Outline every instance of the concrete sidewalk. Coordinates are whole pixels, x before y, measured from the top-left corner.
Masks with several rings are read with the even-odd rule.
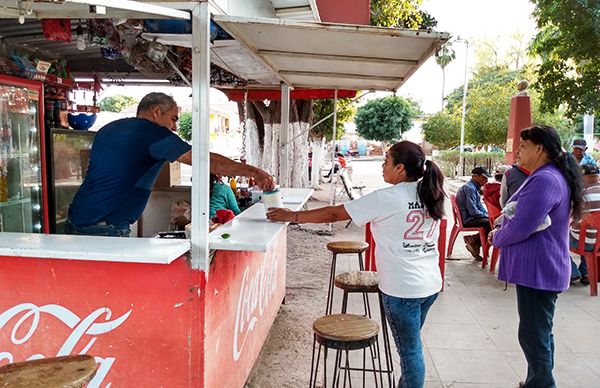
[[[426,387],[481,388],[485,387],[496,388],[515,387],[526,376],[526,363],[517,340],[518,319],[514,286],[502,283],[478,262],[472,261],[459,235],[451,260],[446,261],[445,287],[431,309],[422,333],[426,363]],[[363,240],[365,230],[354,225],[344,230],[344,222],[334,225],[334,236],[315,236],[314,230],[325,229],[325,225],[303,225],[301,230],[291,226],[288,251],[288,295],[246,387],[294,387],[307,386],[310,372],[312,337],[312,322],[324,313],[330,257],[324,246],[327,241],[351,239]],[[600,335],[596,334],[600,326],[600,298],[589,296],[589,288],[577,284],[559,296],[554,323],[555,347],[555,376],[558,387],[600,387]],[[357,269],[356,256],[340,256],[337,273]],[[350,297],[349,312],[362,312],[362,297]],[[357,365],[362,364],[362,352],[356,352],[350,359]],[[340,308],[341,292],[336,289],[334,309]],[[393,347],[396,376],[400,370],[398,354]],[[323,202],[310,202],[310,208],[322,206]],[[312,263],[309,271],[305,270],[307,261]],[[366,380],[369,387],[375,386],[372,380]],[[360,385],[361,378],[357,378],[354,385]],[[452,215],[447,203],[447,215]],[[378,306],[373,298],[371,306]],[[461,183],[449,182],[450,186]]]

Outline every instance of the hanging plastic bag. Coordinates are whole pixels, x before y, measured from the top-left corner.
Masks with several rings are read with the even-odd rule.
[[[70,19],[42,19],[41,23],[44,36],[47,40],[54,41],[71,42],[72,37],[71,24]]]

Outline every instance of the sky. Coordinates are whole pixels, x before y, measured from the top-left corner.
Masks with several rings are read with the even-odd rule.
[[[421,8],[431,14],[438,22],[436,31],[451,33],[453,38],[460,37],[465,39],[469,42],[468,63],[468,70],[471,70],[475,60],[475,45],[483,39],[493,39],[501,43],[517,31],[522,33],[527,37],[533,37],[535,33],[535,21],[530,16],[534,6],[527,0],[424,0]],[[400,89],[398,94],[406,97],[410,97],[420,102],[422,110],[426,113],[433,113],[441,110],[442,70],[435,62],[435,58],[431,57]],[[466,48],[464,43],[456,42],[453,46],[457,58],[446,67],[446,79],[445,94],[464,84],[464,72]]]
[[[527,37],[533,37],[535,33],[535,22],[530,16],[534,6],[527,0],[423,0],[421,8],[431,14],[438,22],[436,31],[451,33],[453,38],[460,37],[469,41],[468,64],[469,73],[475,61],[475,49],[477,42],[486,39],[492,39],[499,42],[499,46],[508,41],[511,33],[520,32]],[[424,113],[434,113],[441,110],[442,70],[435,62],[435,58],[431,57],[400,89],[398,94],[418,101]],[[162,91],[172,95],[180,105],[190,105],[191,88],[172,88],[118,87],[112,86],[102,93],[101,98],[117,94],[131,95],[139,99],[150,91]],[[453,46],[457,58],[446,67],[446,78],[445,95],[464,84],[464,77],[466,46],[463,42],[456,42]],[[223,94],[215,90],[211,90],[211,104],[221,104],[228,101]],[[387,93],[374,93],[367,98],[375,98],[387,95]]]

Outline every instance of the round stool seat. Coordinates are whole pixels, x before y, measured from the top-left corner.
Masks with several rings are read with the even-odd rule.
[[[0,368],[0,387],[25,388],[59,387],[64,388],[77,388],[82,387],[91,380],[96,372],[96,362],[93,356],[85,355],[77,355],[35,360],[10,364],[4,366]]]
[[[313,329],[317,336],[327,340],[339,342],[358,342],[373,339],[378,335],[379,327],[376,322],[362,315],[346,314],[335,314],[322,317],[316,320],[313,324]]]
[[[363,253],[369,248],[369,244],[363,241],[335,241],[333,242],[329,242],[326,246],[328,250],[334,253]]]
[[[336,287],[348,292],[359,292],[374,293],[378,292],[378,277],[377,272],[365,271],[355,271],[351,272],[345,272],[336,276],[334,283]]]

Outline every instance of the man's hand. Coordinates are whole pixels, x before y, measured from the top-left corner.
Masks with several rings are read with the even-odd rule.
[[[272,176],[267,172],[263,170],[256,168],[256,172],[252,175],[255,179],[257,184],[264,192],[271,191],[275,188],[275,182]]]
[[[294,221],[296,214],[295,212],[290,210],[286,208],[280,208],[272,207],[268,209],[267,214],[267,219],[271,221],[284,221],[282,222]]]

